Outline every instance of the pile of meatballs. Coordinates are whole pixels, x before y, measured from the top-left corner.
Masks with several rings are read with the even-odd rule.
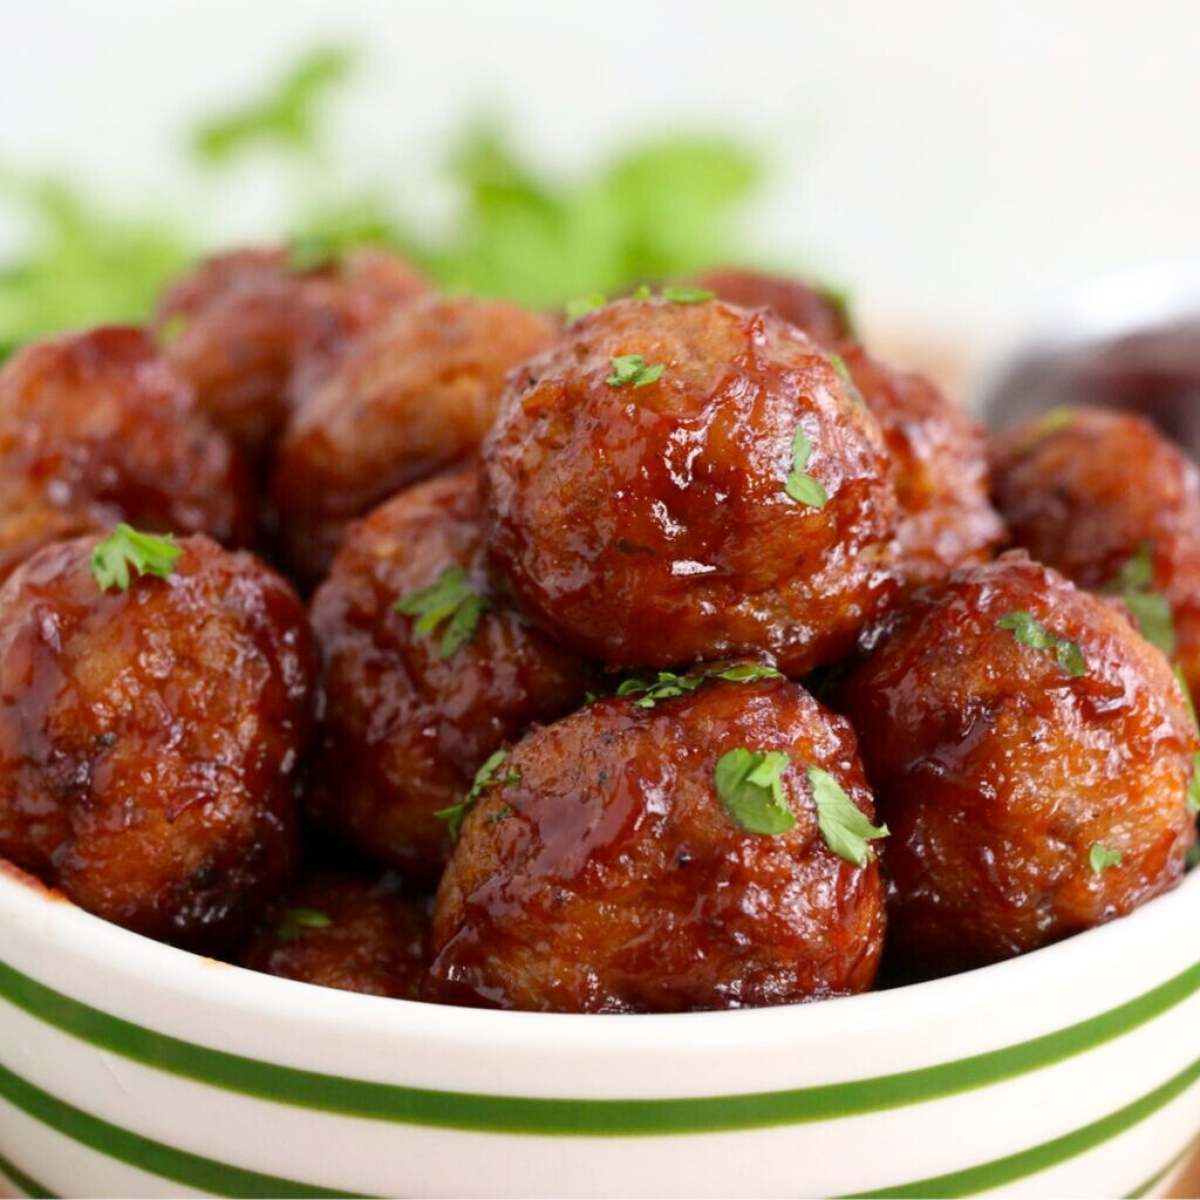
[[[1194,853],[1199,740],[1188,688],[1200,685],[1200,474],[1143,418],[1085,407],[1053,410],[990,437],[926,379],[881,364],[858,341],[842,304],[804,282],[727,269],[546,315],[494,300],[438,294],[409,264],[379,248],[317,253],[294,246],[217,255],[167,289],[148,328],[102,327],[24,346],[0,372],[0,857],[83,908],[140,934],[254,969],[324,986],[439,1003],[541,1011],[656,1012],[790,1004],[942,975],[1025,953],[1124,914],[1179,883]]]

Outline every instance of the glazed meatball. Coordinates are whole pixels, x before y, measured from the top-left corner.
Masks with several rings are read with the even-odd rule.
[[[795,683],[714,681],[687,695],[644,708],[631,698],[608,698],[525,737],[498,767],[465,822],[436,901],[431,995],[446,1002],[535,1010],[606,1012],[670,1011],[782,1004],[866,990],[874,979],[884,934],[883,889],[877,865],[863,842],[861,866],[833,852],[820,821],[816,789],[835,793],[851,815],[869,826],[873,810],[848,723],[823,709]],[[733,786],[722,775],[748,754],[775,780],[735,770]],[[767,809],[783,820],[769,825],[757,820]]]
[[[615,667],[663,666],[749,654],[769,654],[787,674],[799,674],[846,653],[861,627],[895,594],[887,559],[898,510],[880,427],[822,350],[798,329],[765,311],[750,312],[718,301],[691,304],[626,299],[573,322],[563,343],[515,373],[483,455],[484,502],[492,561],[534,619],[580,651]]]
[[[257,971],[330,988],[395,998],[418,999],[422,987],[428,959],[428,917],[422,906],[403,895],[389,876],[374,883],[343,872],[321,871],[301,881],[274,905],[241,956],[241,965]]]
[[[309,262],[286,248],[240,250],[211,257],[178,282],[161,298],[155,324],[171,364],[195,389],[201,406],[214,423],[236,440],[254,463],[266,458],[288,415],[293,387],[303,392],[312,387],[349,340],[425,290],[426,284],[410,265],[386,251],[362,249]]]
[[[189,390],[175,377],[142,330],[124,327],[107,327],[33,343],[14,355],[0,371],[0,577],[39,546],[57,538],[105,528],[121,518],[145,530],[206,533],[225,543],[244,543],[253,533],[253,510],[244,468],[234,448],[197,413]]]
[[[44,547],[17,569],[0,590],[0,855],[56,886],[83,908],[143,934],[191,948],[213,950],[237,936],[284,881],[294,858],[294,793],[298,760],[306,748],[314,657],[304,611],[288,585],[246,553],[225,551],[202,535],[177,542],[178,557],[167,576],[134,575],[127,590],[102,590],[91,562],[97,539],[84,538]]]
[[[523,622],[500,598],[489,593],[480,541],[478,492],[474,470],[467,469],[417,485],[382,506],[353,528],[327,579],[314,596],[311,615],[325,663],[325,704],[309,805],[317,821],[376,858],[417,877],[436,878],[449,849],[446,823],[434,814],[460,801],[480,764],[507,739],[518,737],[532,722],[554,719],[582,702],[589,676],[582,663]],[[444,618],[427,629],[424,614],[440,615]]]
[[[1143,632],[1179,661],[1192,688],[1200,688],[1200,471],[1144,418],[1097,408],[1056,409],[1006,432],[995,443],[994,486],[996,501],[1016,544],[1086,588],[1122,595],[1139,618]]]
[[[336,551],[346,524],[402,488],[472,456],[493,420],[507,371],[551,343],[557,332],[549,319],[500,301],[433,297],[408,307],[356,345],[336,371],[299,409],[282,442],[273,488],[285,551],[298,573],[309,580],[320,579]]]
[[[989,499],[987,449],[983,429],[927,379],[918,374],[892,370],[874,359],[855,341],[843,341],[836,347],[863,399],[880,424],[892,463],[892,474],[901,514],[896,533],[895,563],[902,580],[908,586],[931,583],[945,577],[954,567],[985,560],[1004,537],[1004,528]]]
[[[919,592],[889,638],[847,681],[839,701],[856,729],[882,818],[892,831],[884,852],[889,886],[889,953],[905,975],[927,976],[972,967],[1028,951],[1123,914],[1178,883],[1195,830],[1187,796],[1197,738],[1181,692],[1163,655],[1139,637],[1120,608],[1079,590],[1059,575],[1015,550],[988,565],[963,568],[940,590]]]
[[[797,326],[818,342],[831,344],[853,336],[852,323],[844,300],[834,292],[795,278],[782,277],[745,269],[727,267],[709,270],[695,280],[697,286],[714,292],[718,298],[746,308],[769,308],[783,319]]]

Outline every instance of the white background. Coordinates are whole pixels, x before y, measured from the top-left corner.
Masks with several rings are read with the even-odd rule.
[[[430,179],[447,134],[471,110],[506,111],[533,156],[569,170],[636,133],[684,124],[727,128],[759,142],[776,166],[754,224],[755,240],[848,282],[865,308],[982,348],[1004,343],[1058,289],[1107,269],[1200,250],[1200,4],[1185,2],[902,2],[651,3],[646,0],[460,3],[411,3],[113,0],[104,3],[4,0],[0,7],[0,165],[68,167],[107,196],[135,207],[164,198],[205,211],[204,185],[179,176],[179,131],[191,116],[240,97],[303,48],[335,36],[367,49],[362,79],[339,115],[340,159],[366,174],[386,174],[400,193],[436,212],[440,196]],[[247,187],[245,199],[212,216],[221,232],[241,236],[269,230],[275,218],[268,198]]]

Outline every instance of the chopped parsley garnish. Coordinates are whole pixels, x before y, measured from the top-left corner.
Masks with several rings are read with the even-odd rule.
[[[1200,751],[1193,754],[1191,776],[1189,780],[1186,799],[1188,810],[1195,814],[1200,814]],[[1200,727],[1189,685],[1181,667],[1176,664],[1175,675],[1194,729],[1200,734]]]
[[[485,791],[494,785],[507,786],[519,784],[521,775],[518,770],[511,770],[501,780],[496,778],[497,772],[508,756],[508,749],[500,748],[487,758],[477,771],[470,788],[462,801],[454,805],[435,811],[434,816],[446,822],[451,840],[457,841],[466,815],[474,807]]]
[[[794,828],[797,820],[788,805],[783,789],[782,776],[790,761],[786,753],[776,751],[758,752],[739,747],[722,755],[715,768],[715,784],[718,796],[734,820],[747,832],[777,836]]]
[[[284,909],[276,928],[277,939],[282,942],[291,942],[300,937],[304,930],[328,928],[334,923],[328,914],[311,908],[301,907]]]
[[[418,618],[414,626],[415,634],[422,635],[431,633],[444,622],[448,622],[441,641],[440,650],[441,657],[449,657],[474,637],[481,617],[489,606],[488,598],[474,590],[464,568],[456,565],[445,568],[433,584],[403,597],[395,603],[395,611]]]
[[[295,235],[291,238],[288,245],[288,264],[291,270],[300,273],[306,273],[322,269],[336,263],[344,248],[336,238],[323,233],[307,233]]]
[[[1104,593],[1121,597],[1134,616],[1142,636],[1171,659],[1177,646],[1170,603],[1164,595],[1153,588],[1153,544],[1149,541],[1142,541],[1133,555],[1124,562],[1114,578],[1101,589]]]
[[[1098,842],[1091,844],[1089,852],[1089,863],[1093,874],[1099,874],[1109,868],[1120,864],[1124,860],[1121,852],[1109,848]]]
[[[670,303],[679,304],[692,304],[705,302],[715,298],[715,293],[705,289],[687,286],[664,286],[661,292],[662,298]]]
[[[839,354],[835,353],[829,353],[828,358],[834,369],[841,379],[846,383],[853,386],[853,382],[852,377],[843,357]]]
[[[1036,650],[1053,650],[1059,666],[1068,677],[1079,677],[1086,674],[1087,668],[1083,652],[1077,643],[1053,634],[1027,611],[1019,610],[1007,613],[997,621],[997,628],[1012,632],[1017,641]]]
[[[1075,421],[1075,411],[1070,406],[1060,405],[1049,409],[1029,424],[1021,438],[1022,445],[1028,447],[1048,436],[1070,426]]]
[[[819,829],[829,849],[839,857],[860,867],[866,866],[873,857],[869,840],[890,836],[886,825],[875,826],[853,802],[832,775],[818,767],[810,766],[806,771],[817,809]]]
[[[660,378],[665,369],[665,364],[646,365],[643,355],[637,354],[612,357],[610,361],[613,373],[604,380],[611,387],[623,387],[629,385],[639,388],[654,382]]]
[[[570,301],[565,305],[565,315],[568,322],[574,322],[586,314],[606,305],[607,301],[605,294],[597,291]]]
[[[631,299],[636,300],[646,300],[652,297],[651,289],[648,285],[642,284],[637,287],[631,294]]]
[[[792,466],[786,482],[785,489],[788,496],[797,502],[819,509],[823,508],[829,499],[828,493],[820,481],[805,472],[812,452],[812,444],[801,426],[797,426],[792,443]]]
[[[775,668],[759,662],[749,661],[736,663],[718,663],[697,667],[683,675],[661,670],[654,680],[633,677],[623,681],[616,690],[616,696],[640,696],[635,702],[637,707],[652,708],[660,701],[696,691],[706,680],[717,679],[735,682],[749,682],[766,679],[782,678],[782,674]]]
[[[91,570],[98,585],[104,592],[115,586],[124,592],[130,585],[130,566],[139,574],[148,574],[164,577],[170,575],[182,551],[170,535],[160,536],[143,533],[122,522],[117,525],[111,535],[97,543],[91,557]]]

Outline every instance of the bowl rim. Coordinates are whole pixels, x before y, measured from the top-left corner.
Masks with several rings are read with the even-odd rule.
[[[262,973],[163,944],[90,914],[53,889],[0,859],[0,927],[24,926],[31,939],[47,933],[56,951],[88,961],[99,975],[121,976],[155,992],[183,993],[193,1001],[247,1011],[282,1022],[334,1026],[349,1022],[359,1030],[387,1038],[416,1037],[495,1048],[500,1038],[509,1050],[544,1046],[548,1035],[561,1047],[603,1052],[693,1044],[698,1036],[728,1045],[852,1035],[854,1028],[927,1027],[931,1015],[959,1012],[977,1002],[982,988],[990,1006],[1084,977],[1100,965],[1126,960],[1124,950],[1145,949],[1172,928],[1194,929],[1200,914],[1200,866],[1185,875],[1177,886],[1126,915],[1020,956],[956,974],[883,990],[770,1007],[673,1013],[619,1014],[550,1013],[469,1008],[341,991]],[[1148,977],[1136,980],[1132,996],[1162,980]],[[1079,1012],[1091,1011],[1085,999]]]

